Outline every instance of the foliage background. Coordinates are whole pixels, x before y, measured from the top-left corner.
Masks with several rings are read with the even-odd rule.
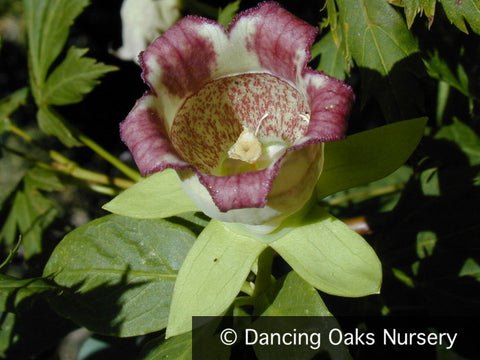
[[[449,3],[467,3],[478,7],[477,1],[396,1],[398,8],[381,1],[329,1],[319,2],[280,1],[284,7],[312,24],[325,26],[319,39],[321,44],[314,47],[312,65],[330,74],[346,79],[355,89],[358,98],[349,125],[350,135],[391,122],[427,115],[429,122],[424,139],[407,164],[388,177],[370,184],[338,193],[325,199],[322,204],[337,216],[370,229],[364,236],[373,245],[383,264],[384,277],[381,295],[350,299],[321,294],[330,311],[336,315],[353,315],[363,317],[388,313],[414,317],[426,313],[441,317],[448,316],[477,318],[480,311],[480,226],[479,217],[480,115],[479,106],[480,67],[479,16],[454,13]],[[20,94],[19,103],[25,103],[9,115],[12,123],[35,141],[29,141],[13,131],[1,131],[0,188],[2,236],[0,246],[2,260],[7,258],[17,242],[19,233],[23,234],[22,244],[2,273],[38,287],[17,296],[14,304],[2,303],[0,342],[0,355],[9,358],[48,359],[58,352],[60,341],[78,326],[51,310],[40,294],[49,291],[48,285],[26,279],[38,279],[53,249],[65,234],[82,224],[106,214],[100,207],[112,197],[73,173],[34,167],[37,162],[62,164],[62,160],[51,158],[51,149],[71,160],[63,164],[114,177],[122,176],[118,169],[85,147],[66,147],[58,140],[44,135],[37,126],[35,101]],[[74,22],[65,50],[72,45],[89,49],[88,56],[119,69],[103,76],[100,83],[80,102],[56,108],[63,118],[116,157],[134,166],[118,136],[118,125],[145,90],[137,64],[118,60],[111,52],[121,45],[120,0],[93,0]],[[2,43],[0,54],[0,99],[30,84],[22,1],[2,0],[0,4]],[[102,350],[87,358],[112,358],[119,353],[126,358],[135,358],[144,344],[155,335],[122,339],[97,335],[89,344]],[[435,353],[431,358],[474,359],[480,354],[477,343],[464,343],[452,354]],[[362,49],[359,39],[346,38],[343,23],[348,23],[371,37]],[[227,6],[228,2],[203,1],[214,8]],[[256,1],[241,1],[240,9],[256,6]],[[275,263],[277,274],[285,273],[285,263]],[[191,2],[186,12],[198,12],[198,7]],[[395,19],[393,29],[388,28],[392,15]],[[408,24],[398,21],[406,15]],[[373,46],[378,37],[381,47]],[[368,16],[359,16],[365,10]]]

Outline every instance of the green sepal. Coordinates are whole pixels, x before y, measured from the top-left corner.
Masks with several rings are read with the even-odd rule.
[[[178,275],[174,290],[166,334],[167,338],[189,331],[192,327],[192,316],[218,316],[225,312],[238,294],[249,272],[259,255],[268,245],[262,241],[258,241],[255,237],[242,234],[231,230],[227,224],[217,221],[213,219],[200,235],[187,256]]]
[[[325,144],[325,162],[322,174],[316,187],[317,199],[322,199],[329,195],[342,190],[366,184],[384,177],[391,173],[404,164],[413,152],[422,138],[427,120],[427,118],[419,118],[386,125],[350,136],[343,140]]]
[[[123,192],[102,207],[104,209],[118,215],[144,219],[163,218],[189,212],[199,211],[197,207],[186,194],[182,188],[177,178],[174,170],[170,169],[150,175]]]
[[[302,220],[300,224],[268,244],[280,254],[285,261],[305,280],[317,289],[330,294],[349,297],[358,297],[379,293],[382,279],[382,270],[381,263],[371,246],[358,234],[341,221],[337,219],[318,206],[314,206]]]

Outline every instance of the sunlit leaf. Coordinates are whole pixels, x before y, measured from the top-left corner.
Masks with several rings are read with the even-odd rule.
[[[401,6],[405,8],[405,13],[407,24],[409,28],[412,26],[415,19],[418,14],[424,13],[428,20],[430,26],[433,20],[435,13],[435,7],[437,0],[388,0],[392,5]]]
[[[237,0],[228,4],[223,8],[219,10],[218,18],[217,21],[225,27],[228,27],[228,24],[232,21],[239,9],[240,4],[241,0]]]
[[[472,258],[467,258],[462,267],[460,271],[459,276],[471,276],[475,278],[479,281],[480,281],[480,265]]]
[[[58,66],[47,79],[44,90],[43,97],[47,103],[55,105],[65,105],[80,102],[85,94],[89,93],[99,82],[98,78],[106,73],[116,70],[116,67],[99,63],[94,59],[82,56],[89,50],[71,47],[62,63]]]
[[[37,97],[37,90],[42,87],[50,67],[62,50],[66,42],[70,28],[74,20],[90,2],[89,0],[23,0],[28,37],[29,55],[29,59],[31,66],[31,78],[34,89],[34,93]]]
[[[188,255],[179,273],[175,287],[167,330],[167,337],[174,336],[191,330],[192,324],[192,316],[217,316],[226,311],[238,294],[253,264],[261,252],[268,245],[252,237],[233,231],[224,223],[212,220],[200,235]]]
[[[361,72],[362,80],[362,92],[366,94],[373,94],[380,105],[384,115],[388,121],[404,120],[418,113],[418,107],[423,106],[422,95],[418,88],[417,80],[414,75],[416,66],[410,57],[419,51],[416,39],[407,27],[401,14],[385,0],[337,0],[339,12],[339,23],[343,24],[343,34],[347,49],[347,53],[351,55]]]
[[[320,199],[338,191],[365,184],[383,177],[391,173],[404,164],[415,149],[422,137],[427,119],[421,118],[391,124],[350,136],[343,140],[325,144],[325,162],[323,171],[317,185],[317,194]]]
[[[275,241],[271,242],[270,246],[277,251],[288,264],[305,280],[313,286],[320,290],[334,295],[355,297],[378,293],[380,289],[382,277],[382,270],[380,261],[374,251],[366,241],[344,223],[327,213],[319,207],[315,205],[301,222],[301,226],[295,227]]]
[[[65,289],[61,295],[50,299],[56,311],[93,331],[118,336],[133,336],[160,330],[166,326],[172,291],[180,267],[195,238],[191,232],[182,226],[172,224],[163,220],[139,220],[113,215],[109,215],[87,224],[66,235],[54,251],[44,270],[45,276],[53,276],[56,283]]]
[[[320,56],[320,61],[317,70],[324,72],[329,75],[338,79],[344,80],[346,75],[349,71],[348,64],[345,58],[346,56],[342,49],[336,45],[331,31],[312,47],[312,57]]]
[[[185,193],[180,184],[174,170],[168,169],[161,172],[156,173],[142,180],[120,194],[112,200],[103,206],[104,209],[113,213],[120,215],[138,218],[163,218],[194,211],[199,211],[196,206]]]
[[[442,6],[446,14],[450,21],[462,31],[468,33],[467,23],[475,33],[480,34],[480,2],[477,0],[455,0],[450,1],[441,1]]]

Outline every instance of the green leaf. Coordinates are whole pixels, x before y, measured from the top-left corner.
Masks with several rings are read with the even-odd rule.
[[[266,248],[267,244],[252,237],[234,231],[226,224],[213,219],[200,235],[188,255],[179,273],[175,286],[166,334],[167,338],[189,331],[192,326],[192,316],[217,316],[226,311],[238,294],[251,268],[261,252]]]
[[[340,46],[335,43],[332,32],[329,32],[318,42],[313,45],[312,52],[312,58],[320,55],[320,61],[317,70],[322,71],[331,76],[343,80],[345,79],[345,75],[349,73],[349,68],[344,51]]]
[[[419,50],[415,37],[408,29],[401,14],[385,0],[337,0],[339,12],[339,23],[344,25],[343,34],[347,50],[347,54],[352,56],[355,62],[361,71],[363,93],[368,94],[372,93],[380,104],[384,115],[389,122],[407,119],[417,114],[417,108],[424,104],[418,104],[422,94],[418,89],[417,79],[412,74],[416,71],[412,67],[413,62],[406,60]]]
[[[10,130],[10,124],[9,119],[10,115],[18,109],[22,105],[26,104],[29,91],[28,88],[23,88],[16,91],[4,99],[0,100],[0,134]]]
[[[325,144],[325,161],[324,168],[316,188],[318,198],[322,199],[327,196],[338,191],[365,184],[383,177],[391,173],[404,164],[415,149],[422,137],[427,119],[420,118],[387,125],[353,135],[339,141]]]
[[[305,280],[318,289],[327,293],[341,296],[356,297],[379,293],[381,284],[382,274],[381,264],[374,251],[366,241],[344,223],[327,213],[319,207],[315,205],[302,221],[301,225],[295,227],[275,241],[271,242],[270,246],[279,253],[286,262]]]
[[[199,210],[186,194],[183,190],[181,186],[174,170],[167,169],[163,171],[156,173],[145,178],[120,194],[112,200],[103,206],[103,209],[119,215],[127,216],[137,218],[164,218],[180,214]]]
[[[457,65],[456,74],[454,74],[445,60],[441,58],[438,52],[436,52],[432,55],[430,55],[428,59],[424,60],[425,65],[429,76],[435,79],[446,82],[448,85],[453,87],[459,91],[463,94],[468,97],[472,96],[469,90],[469,80],[464,68],[460,63]]]
[[[467,125],[455,118],[454,118],[452,124],[447,126],[442,127],[435,136],[436,139],[443,139],[452,141],[456,143],[461,149],[469,159],[470,165],[474,166],[480,164],[480,137]]]
[[[57,191],[62,190],[65,188],[61,181],[55,172],[45,169],[36,166],[29,170],[24,179],[27,184],[33,188],[45,191]]]
[[[138,359],[145,360],[157,360],[164,359],[187,360],[192,360],[192,336],[191,331],[183,334],[164,340],[163,336],[149,341],[142,350]]]
[[[332,328],[339,328],[339,324],[329,311],[317,291],[296,273],[292,271],[283,278],[277,281],[274,288],[270,291],[274,298],[272,303],[252,325],[258,332],[268,333],[273,331],[283,333],[291,331],[292,325],[296,326],[298,332],[316,332],[327,335]],[[332,345],[327,341],[318,343],[319,348],[282,346],[269,347],[261,346],[254,346],[255,352],[259,359],[307,359],[324,358],[317,353],[328,351],[330,359],[351,359],[346,345]],[[300,319],[288,318],[286,317],[303,317]]]
[[[462,267],[460,271],[459,276],[471,276],[477,279],[477,281],[480,281],[480,265],[472,258],[467,258]]]
[[[217,22],[221,24],[222,24],[226,29],[231,21],[232,21],[239,9],[241,0],[237,0],[228,4],[222,9],[219,10],[219,12]]]
[[[436,233],[431,231],[422,231],[417,234],[416,245],[416,249],[417,255],[419,259],[423,259],[429,256],[432,256],[437,242],[438,241]]]
[[[295,272],[291,270],[283,280],[278,280],[273,291],[275,294],[273,301],[265,311],[260,316],[332,316],[318,293],[309,283],[304,280]]]
[[[180,267],[195,238],[191,232],[182,226],[172,224],[163,220],[139,220],[113,215],[108,215],[85,225],[68,234],[55,249],[44,270],[45,275],[54,277],[55,282],[64,289],[63,295],[49,299],[56,311],[95,332],[120,336],[132,336],[144,334],[159,330],[166,326],[172,291]]]
[[[462,31],[468,34],[468,29],[465,22],[467,22],[475,33],[480,34],[480,2],[477,0],[469,0],[455,1],[441,1],[442,6],[446,14],[450,21]]]
[[[85,94],[89,93],[99,82],[98,78],[106,73],[116,70],[117,68],[113,66],[109,66],[102,63],[97,63],[95,59],[82,56],[89,50],[71,47],[62,63],[57,67],[47,79],[44,90],[43,97],[47,103],[55,105],[65,105],[80,102]]]
[[[50,67],[62,50],[66,42],[70,28],[74,20],[83,10],[90,3],[89,0],[23,0],[28,37],[29,59],[31,70],[31,76],[33,92],[39,102],[38,91],[42,88]]]
[[[58,288],[53,285],[48,283],[45,279],[40,278],[22,279],[18,279],[8,276],[0,274],[0,311],[16,312],[18,306],[22,304],[26,300],[31,297],[43,293],[58,290]]]
[[[56,136],[66,147],[80,146],[83,144],[77,140],[73,134],[72,130],[70,127],[58,113],[49,107],[45,106],[46,107],[40,107],[37,113],[37,118],[40,129],[46,134]]]
[[[431,25],[435,14],[435,10],[436,0],[389,0],[390,4],[398,6],[403,6],[405,9],[405,13],[407,24],[409,28],[412,26],[415,19],[418,14],[425,13],[425,15],[429,21],[429,25]]]

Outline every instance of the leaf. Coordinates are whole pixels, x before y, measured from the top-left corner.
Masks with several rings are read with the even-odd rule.
[[[237,0],[228,4],[222,9],[219,10],[219,12],[217,22],[221,24],[226,28],[228,28],[229,23],[232,21],[239,9],[241,0]]]
[[[407,119],[417,114],[417,108],[422,106],[422,94],[418,89],[417,81],[414,75],[414,62],[407,59],[419,51],[415,37],[408,29],[401,14],[385,0],[337,0],[339,12],[339,23],[344,25],[343,34],[347,50],[347,55],[351,55],[361,71],[363,93],[368,94],[372,93],[381,106],[384,115],[389,122]]]
[[[0,209],[3,209],[3,205],[20,183],[23,178],[27,172],[30,165],[28,161],[16,155],[10,153],[2,151],[2,155],[0,159]]]
[[[90,3],[89,0],[23,0],[28,37],[29,59],[31,70],[31,76],[33,91],[36,98],[38,97],[38,90],[42,88],[50,67],[62,50],[66,42],[70,28],[74,20],[83,10]]]
[[[192,336],[191,331],[187,333],[183,334],[164,340],[163,336],[149,341],[142,350],[139,357],[140,360],[150,360],[169,359],[169,358],[177,360],[192,360]]]
[[[480,281],[480,265],[472,258],[467,258],[464,263],[460,271],[459,276],[471,276],[477,279],[477,281]]]
[[[186,194],[181,186],[174,170],[168,169],[161,172],[158,172],[143,179],[123,192],[102,207],[103,209],[119,215],[127,216],[137,218],[164,218],[180,214],[199,210]]]
[[[456,143],[465,154],[468,158],[471,166],[480,165],[480,137],[467,125],[455,118],[454,118],[452,124],[447,126],[442,127],[435,136],[436,139],[443,139],[452,141]]]
[[[52,171],[38,167],[37,166],[30,169],[26,175],[24,179],[27,184],[33,188],[45,191],[57,191],[62,190],[65,188],[64,186],[58,177],[57,174]]]
[[[222,314],[232,303],[234,299],[238,294],[251,268],[262,251],[266,248],[267,244],[253,237],[233,231],[227,224],[217,221],[213,219],[200,235],[188,255],[179,273],[175,286],[167,329],[166,337],[168,338],[192,330],[192,316],[217,316]]]
[[[16,312],[18,306],[27,299],[36,295],[57,290],[58,289],[54,285],[50,284],[44,279],[40,278],[22,279],[18,279],[5,275],[0,274],[0,311]]]
[[[0,134],[10,130],[10,126],[9,119],[10,115],[18,109],[22,105],[26,105],[27,99],[29,92],[28,88],[25,87],[18,90],[13,93],[4,99],[0,100]]]
[[[353,135],[342,140],[325,144],[325,162],[323,170],[316,188],[318,198],[321,199],[338,191],[365,184],[384,177],[403,165],[416,148],[423,134],[427,119],[419,118],[387,125]]]
[[[67,147],[79,146],[83,145],[74,136],[70,127],[58,113],[49,107],[40,107],[37,113],[37,118],[40,129],[46,134],[55,136]]]
[[[433,23],[433,19],[435,14],[435,10],[436,0],[389,0],[389,3],[393,5],[405,7],[405,14],[407,22],[407,26],[410,28],[412,26],[415,19],[418,14],[425,13],[425,15],[429,20],[429,26]]]
[[[120,336],[132,336],[144,334],[159,330],[166,326],[172,291],[180,267],[195,238],[191,232],[182,226],[172,224],[163,220],[139,220],[113,215],[109,215],[87,224],[67,234],[53,252],[44,270],[45,276],[53,276],[56,283],[65,289],[63,295],[51,298],[51,303],[56,311],[95,332]]]
[[[425,65],[429,76],[435,79],[445,82],[459,91],[463,94],[468,97],[472,97],[472,94],[470,94],[469,85],[469,80],[464,68],[460,63],[457,65],[456,74],[453,73],[444,59],[441,58],[438,52],[433,53],[435,54],[430,55],[428,59],[424,60]]]
[[[352,230],[344,223],[327,213],[316,205],[309,212],[302,221],[300,226],[295,227],[275,241],[271,242],[270,246],[279,253],[286,262],[305,280],[313,286],[322,291],[334,295],[356,297],[379,293],[382,279],[382,270],[380,261],[371,247],[362,237]]]
[[[450,1],[441,1],[442,6],[447,16],[452,23],[463,32],[468,33],[468,29],[465,22],[467,22],[475,33],[480,34],[480,2],[477,0],[455,0]]]
[[[118,69],[113,66],[109,66],[102,63],[97,63],[95,59],[82,56],[89,50],[71,47],[62,63],[58,66],[47,79],[42,97],[48,103],[54,105],[65,105],[80,102],[85,94],[89,93],[99,82],[98,78],[107,73]]]
[[[312,58],[320,55],[320,61],[317,70],[321,71],[331,76],[341,80],[345,80],[345,75],[349,73],[349,67],[345,57],[346,56],[341,48],[335,44],[332,32],[329,32],[318,42],[313,45],[312,52]]]
[[[416,245],[416,249],[417,255],[419,259],[423,259],[429,256],[432,256],[436,245],[438,240],[435,232],[429,231],[422,231],[417,234]]]
[[[298,332],[328,334],[332,328],[339,328],[339,324],[329,311],[317,291],[296,273],[292,271],[275,283],[275,287],[271,292],[270,296],[275,296],[270,306],[252,324],[258,333],[268,333],[277,332],[282,334],[291,332],[292,327]],[[276,346],[272,347],[254,346],[255,352],[259,359],[310,359],[323,358],[320,354],[328,351],[330,359],[351,359],[346,346],[331,345],[328,341],[321,342],[319,337],[318,342],[318,348],[312,348],[308,346]],[[310,337],[310,345],[315,345],[315,339]]]
[[[296,272],[292,271],[287,274],[283,280],[278,280],[276,284],[275,295],[273,301],[265,311],[260,316],[332,316],[318,293],[309,283],[303,280]]]

